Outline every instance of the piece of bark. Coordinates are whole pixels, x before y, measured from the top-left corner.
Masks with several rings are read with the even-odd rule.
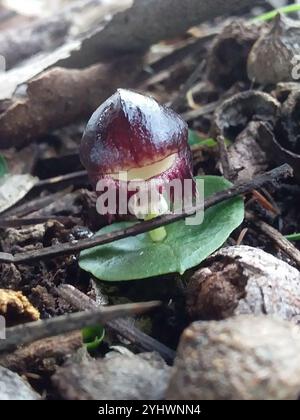
[[[85,360],[81,363],[71,363],[59,369],[52,378],[53,383],[63,397],[68,400],[162,400],[169,380],[170,369],[159,355],[155,353],[142,353],[138,355],[130,354],[113,354],[101,360],[89,359]]]
[[[39,400],[40,396],[30,387],[28,383],[23,380],[20,376],[13,372],[5,368],[0,366],[0,400],[10,400],[8,401],[17,400]]]
[[[228,148],[228,159],[234,176],[231,180],[235,182],[240,182],[248,180],[265,171],[268,166],[268,161],[266,153],[262,148],[259,141],[259,131],[258,129],[261,124],[260,122],[251,121],[245,129],[238,135],[236,139]]]
[[[297,400],[300,393],[300,328],[290,322],[266,316],[242,316],[220,321],[196,322],[186,329],[182,335],[176,359],[166,397],[171,400]]]
[[[132,57],[126,57],[108,64],[100,64],[81,70],[58,68],[51,69],[32,80],[24,87],[26,91],[23,96],[16,95],[6,110],[0,114],[0,148],[8,148],[14,146],[21,146],[54,129],[70,124],[75,121],[87,118],[115,89],[124,84],[130,85],[133,77],[137,73],[139,60]]]
[[[217,320],[242,314],[251,314],[258,315],[262,314],[275,315],[282,319],[297,322],[300,316],[300,274],[297,269],[267,253],[259,249],[246,246],[235,246],[222,249],[207,260],[204,267],[195,272],[188,285],[186,295],[186,308],[191,319]]]
[[[72,333],[63,335],[37,341],[29,345],[19,349],[12,353],[4,354],[0,356],[0,365],[21,374],[28,372],[33,372],[39,374],[53,374],[59,364],[60,365],[72,354],[77,350],[82,347],[82,336],[81,332],[74,332]]]

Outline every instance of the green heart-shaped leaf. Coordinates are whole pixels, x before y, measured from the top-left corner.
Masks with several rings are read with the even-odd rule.
[[[106,281],[136,280],[176,272],[183,273],[188,269],[199,264],[222,245],[234,230],[242,223],[244,216],[244,204],[242,198],[238,197],[219,204],[205,211],[204,221],[201,225],[190,226],[186,225],[184,220],[176,222],[165,227],[168,235],[164,241],[156,243],[152,241],[148,233],[122,239],[106,245],[101,245],[81,252],[79,265],[83,269],[91,273],[99,279]],[[221,177],[211,176],[197,177],[204,180],[204,189],[206,197],[230,187],[231,183]],[[103,228],[96,234],[99,235],[125,228],[135,223],[129,222],[121,222]]]

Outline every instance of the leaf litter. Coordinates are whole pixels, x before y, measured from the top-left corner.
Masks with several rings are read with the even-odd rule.
[[[142,37],[136,38],[134,21],[139,23],[139,13],[128,27],[122,27],[122,16],[131,16],[137,5],[113,13],[103,26],[93,27],[80,37],[62,35],[61,44],[27,57],[16,57],[18,64],[0,75],[0,144],[3,151],[1,161],[0,239],[3,256],[37,252],[56,246],[79,243],[102,229],[108,230],[107,221],[95,212],[96,196],[89,184],[78,158],[79,142],[89,115],[119,87],[131,88],[153,96],[161,103],[176,104],[176,108],[189,123],[195,176],[222,177],[227,162],[236,181],[248,181],[279,164],[289,163],[295,171],[295,177],[267,183],[256,194],[249,191],[244,196],[247,218],[240,224],[242,208],[218,245],[205,254],[200,265],[186,264],[182,275],[177,274],[178,261],[165,261],[170,270],[149,272],[151,278],[136,280],[144,270],[134,274],[127,269],[128,281],[103,282],[111,275],[108,269],[102,270],[99,281],[78,266],[78,252],[18,264],[6,262],[0,263],[0,308],[14,325],[15,316],[39,313],[42,321],[82,310],[74,301],[64,299],[59,292],[60,285],[71,285],[85,297],[112,305],[128,302],[159,300],[164,304],[150,313],[129,318],[106,328],[105,338],[92,357],[84,355],[81,335],[75,332],[68,335],[44,339],[22,347],[11,354],[0,354],[0,363],[6,371],[0,382],[0,398],[7,398],[26,387],[25,399],[39,398],[24,381],[20,382],[9,369],[26,376],[35,391],[49,399],[98,399],[100,394],[112,398],[120,391],[125,398],[178,398],[178,385],[190,370],[190,345],[198,361],[195,374],[198,380],[184,385],[185,397],[193,397],[200,392],[208,399],[226,395],[228,399],[236,397],[236,389],[230,387],[236,378],[245,378],[248,366],[232,363],[230,336],[235,332],[243,337],[242,325],[265,329],[269,333],[261,340],[254,336],[237,349],[242,360],[249,354],[259,354],[268,350],[271,359],[251,373],[256,382],[262,367],[273,366],[267,373],[271,386],[264,389],[265,397],[292,399],[299,394],[299,385],[292,375],[286,383],[282,366],[291,357],[280,347],[273,346],[274,337],[284,340],[296,355],[298,346],[299,299],[298,242],[288,242],[300,233],[298,108],[299,84],[289,77],[290,66],[279,70],[274,76],[273,59],[262,62],[262,43],[273,42],[274,25],[287,25],[285,18],[253,22],[252,2],[243,1],[237,8],[251,5],[243,15],[231,8],[231,2],[224,2],[218,13],[229,11],[231,22],[219,17],[214,22],[216,11],[207,5],[176,28],[160,24],[166,10],[160,10],[153,26]],[[219,356],[218,343],[210,345],[205,358],[199,344],[201,336],[212,338],[218,330],[229,339],[228,351],[222,360],[234,378],[223,391],[218,388],[226,372],[212,363]],[[290,39],[298,43],[297,25],[292,22],[287,35],[275,31],[284,56],[292,51]],[[179,351],[169,382],[170,368],[153,354],[164,346],[175,352],[180,341]],[[130,389],[126,371],[124,379],[120,365],[132,372],[132,363],[142,366],[133,379],[145,385]],[[258,390],[245,383],[237,397],[246,399],[257,397]],[[132,352],[110,357],[109,346],[124,346]],[[209,373],[203,366],[210,366],[213,394],[204,387],[203,377]],[[37,17],[33,22],[16,15],[29,29],[41,23]],[[126,275],[122,263],[112,268],[119,273],[115,281]],[[224,154],[219,153],[217,136],[224,136]],[[90,383],[96,369],[102,375],[94,387]],[[18,218],[27,225],[5,226],[3,220],[15,223]],[[146,341],[150,354],[149,359],[140,351]],[[273,324],[272,316],[281,317],[283,324]],[[188,329],[191,320],[206,321]],[[146,250],[139,249],[137,253],[141,262]],[[119,40],[129,48],[123,51],[119,48]],[[203,240],[194,246],[202,252]],[[1,394],[4,377],[7,393]],[[174,17],[177,12],[178,1],[174,0]],[[289,18],[297,22],[297,16],[289,14]],[[190,0],[189,4],[192,9],[197,2]],[[163,28],[155,33],[156,23]],[[117,243],[103,246],[112,249]],[[266,320],[257,316],[265,312]],[[22,325],[25,319],[18,319],[17,324]],[[138,11],[143,14],[144,3]],[[194,30],[185,32],[193,24]],[[236,246],[242,237],[242,246]]]

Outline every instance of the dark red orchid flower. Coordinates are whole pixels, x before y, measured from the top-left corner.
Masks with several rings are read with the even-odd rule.
[[[94,113],[88,123],[82,139],[80,151],[81,160],[88,172],[90,180],[95,187],[100,180],[106,180],[108,185],[114,185],[118,190],[130,182],[136,180],[143,180],[146,184],[152,182],[160,190],[174,179],[193,179],[191,153],[188,143],[188,129],[187,125],[180,116],[170,109],[157,103],[153,98],[128,90],[118,89],[116,93],[104,102]],[[127,195],[127,199],[135,192],[130,192]]]

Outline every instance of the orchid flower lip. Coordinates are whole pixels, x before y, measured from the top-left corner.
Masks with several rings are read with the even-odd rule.
[[[122,170],[117,173],[111,173],[106,175],[113,179],[119,181],[124,181],[143,180],[147,180],[155,177],[160,175],[164,172],[172,168],[175,163],[178,156],[177,152],[165,157],[165,158],[142,167],[134,168],[127,170]]]

